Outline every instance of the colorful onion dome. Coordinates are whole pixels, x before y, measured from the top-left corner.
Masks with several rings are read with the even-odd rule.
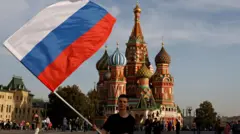
[[[137,75],[136,73],[137,78],[149,78],[150,79],[153,74],[144,63],[141,68],[138,70]]]
[[[162,47],[158,54],[156,55],[155,60],[156,65],[159,64],[165,64],[163,63],[167,64],[170,64],[171,62],[171,58],[169,54],[168,54],[164,48],[164,44],[162,42]]]
[[[107,81],[111,79],[111,73],[108,67],[108,71],[104,74],[104,80]]]
[[[97,63],[96,66],[97,70],[107,70],[108,68],[108,61],[109,55],[108,57],[107,49],[106,48],[108,47],[105,47],[105,51],[103,55]]]
[[[118,46],[117,48],[113,54],[109,57],[109,66],[125,66],[127,64],[127,60],[124,54],[120,52]]]

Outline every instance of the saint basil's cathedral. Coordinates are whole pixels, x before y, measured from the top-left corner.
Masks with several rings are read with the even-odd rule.
[[[100,97],[100,104],[104,107],[106,115],[110,115],[118,112],[117,104],[118,96],[121,94],[127,94],[129,97],[129,109],[132,115],[135,117],[137,124],[139,124],[143,121],[148,118],[156,118],[160,120],[165,121],[166,123],[170,121],[174,123],[177,118],[182,124],[182,118],[181,114],[178,110],[178,106],[174,103],[173,88],[174,84],[174,80],[173,76],[169,73],[169,66],[171,62],[171,57],[166,51],[163,42],[161,49],[155,58],[156,70],[155,72],[149,60],[147,46],[143,36],[140,24],[140,19],[141,9],[138,4],[134,9],[135,20],[134,21],[134,26],[132,32],[126,45],[126,50],[125,55],[121,53],[117,45],[116,49],[112,55],[108,55],[107,48],[103,55],[97,63],[96,67],[99,73],[99,80],[97,84],[97,91]]]

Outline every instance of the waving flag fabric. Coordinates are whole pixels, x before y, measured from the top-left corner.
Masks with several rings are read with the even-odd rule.
[[[109,36],[116,21],[114,17],[103,8],[96,4],[88,0],[81,0],[73,2],[69,0],[56,3],[44,9],[22,27],[4,42],[4,46],[29,70],[44,84],[51,90],[53,91],[73,72],[85,61],[95,53],[105,42]]]

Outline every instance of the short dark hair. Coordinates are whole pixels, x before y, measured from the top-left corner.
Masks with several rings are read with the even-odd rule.
[[[118,98],[118,99],[122,98],[126,98],[128,101],[129,99],[128,95],[124,94],[121,94]]]

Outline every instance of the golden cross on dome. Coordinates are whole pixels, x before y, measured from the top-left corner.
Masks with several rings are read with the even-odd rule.
[[[164,36],[162,36],[162,48],[164,45],[164,41],[163,40]]]
[[[94,90],[96,90],[96,82],[94,82]]]
[[[119,48],[119,43],[117,41],[117,48]]]
[[[136,3],[138,6],[139,4],[139,0],[137,0]]]

